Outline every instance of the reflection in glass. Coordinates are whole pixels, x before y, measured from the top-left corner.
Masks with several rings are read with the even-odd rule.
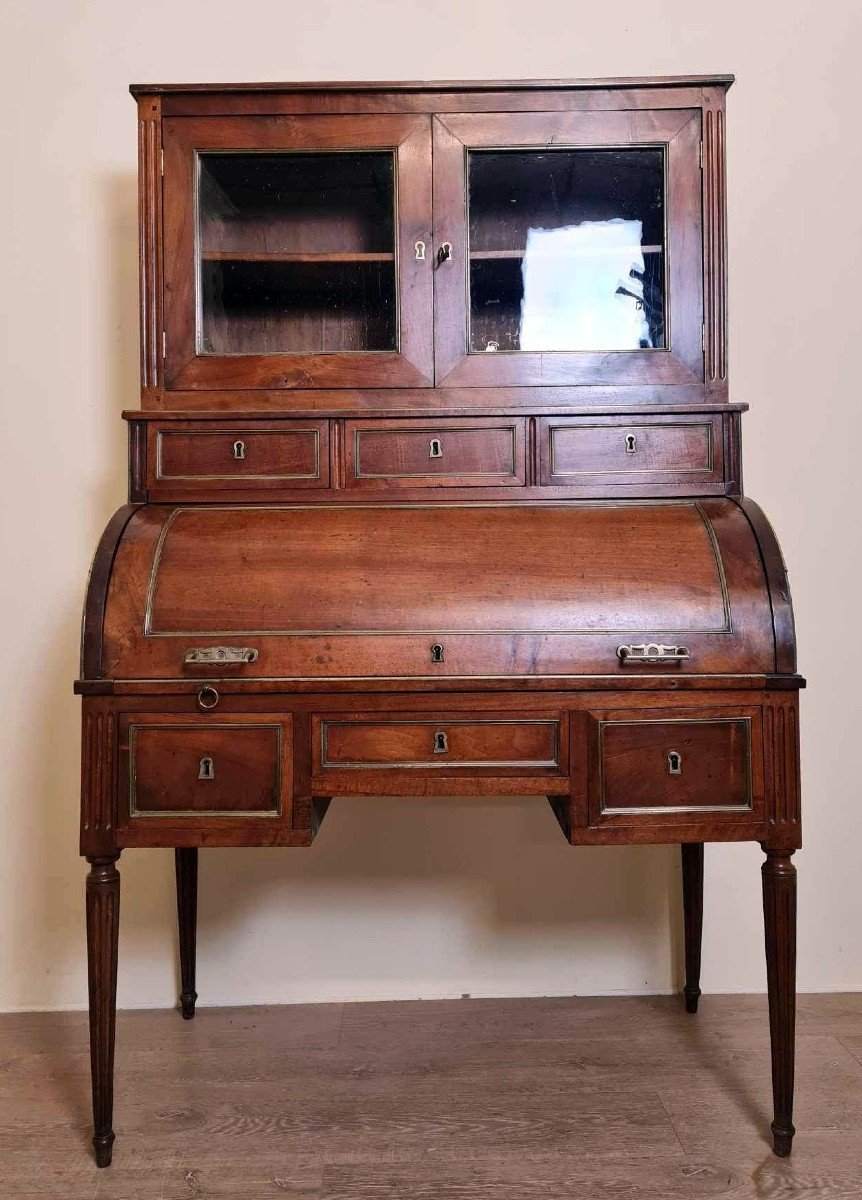
[[[391,153],[206,153],[199,156],[198,239],[200,263],[198,353],[219,354],[313,353],[393,350],[397,348],[394,212],[394,162]]]
[[[610,351],[665,347],[664,153],[660,147],[639,149],[474,151],[469,154],[470,351]]]

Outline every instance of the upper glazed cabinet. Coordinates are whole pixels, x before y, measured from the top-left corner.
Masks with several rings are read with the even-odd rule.
[[[573,111],[508,111],[164,116],[161,122],[163,257],[163,385],[171,391],[216,389],[486,387],[536,385],[704,388],[704,254],[703,107],[686,105],[690,90],[676,107],[624,106]]]

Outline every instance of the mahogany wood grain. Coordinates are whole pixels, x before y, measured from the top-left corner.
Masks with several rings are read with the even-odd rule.
[[[446,509],[444,521],[437,506],[336,506],[144,509],[131,524],[121,547],[109,591],[104,654],[114,677],[205,678],[213,669],[183,665],[186,649],[227,642],[260,650],[257,662],[231,667],[231,677],[414,677],[612,674],[624,679],[650,669],[623,663],[616,652],[620,644],[675,640],[691,651],[678,673],[767,672],[773,669],[773,639],[762,571],[749,525],[731,501],[691,503],[603,505],[456,505]],[[443,661],[434,662],[431,647],[443,645]]]
[[[232,104],[238,94],[300,93],[383,92],[419,92],[474,91],[482,94],[499,91],[511,96],[526,91],[538,91],[543,94],[559,90],[653,89],[658,88],[716,87],[729,88],[735,80],[734,74],[709,74],[595,78],[479,80],[410,81],[333,81],[245,82],[170,84],[133,83],[129,87],[130,94],[136,97],[145,94],[176,95],[194,95],[213,94],[217,99],[228,95]]]
[[[148,424],[148,487],[152,500],[198,496],[204,499],[240,488],[248,492],[270,492],[274,486],[294,489],[325,488],[329,483],[329,425],[328,421],[304,422],[231,422],[197,424],[193,422],[172,423],[167,426]],[[234,450],[239,441],[241,457]]]
[[[184,1020],[194,1019],[197,994],[195,989],[196,967],[196,940],[198,873],[198,850],[194,848],[176,848],[175,853],[175,866],[181,986],[180,999],[180,1009]]]
[[[681,844],[682,889],[683,893],[685,977],[684,994],[686,1012],[696,1014],[701,993],[700,985],[703,917],[704,847],[702,842]]]
[[[460,420],[451,418],[437,421],[347,421],[344,427],[347,488],[354,490],[453,487],[524,486],[526,479],[525,446],[525,424],[523,419],[484,419]]]
[[[115,1038],[120,886],[120,875],[115,866],[120,854],[116,852],[108,855],[88,856],[90,867],[86,883],[86,914],[88,961],[90,1046],[94,1131],[93,1142],[97,1167],[107,1167],[111,1162],[115,1135],[113,1129],[113,1081]]]
[[[790,1155],[795,1129],[792,1121],[795,1060],[796,958],[796,869],[792,861],[792,851],[776,850],[766,845],[764,849],[767,856],[762,868],[764,913],[769,1010],[772,1051],[772,1075],[774,1110],[772,1126],[774,1151],[780,1158]]]
[[[593,711],[585,729],[589,760],[588,778],[583,786],[587,798],[588,825],[594,826],[674,828],[708,814],[714,824],[766,825],[764,794],[764,754],[761,713],[756,706],[718,711],[679,707],[671,713],[643,708],[629,711]]]

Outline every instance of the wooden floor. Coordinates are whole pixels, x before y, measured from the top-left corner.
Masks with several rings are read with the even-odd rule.
[[[760,997],[704,997],[698,1016],[687,1016],[675,998],[460,1001],[201,1010],[190,1024],[172,1012],[126,1012],[118,1019],[115,1165],[99,1172],[90,1158],[88,1055],[83,1014],[0,1015],[0,1200],[32,1196],[45,1200],[199,1200],[210,1197],[352,1200],[696,1200],[701,1197],[862,1197],[862,994],[800,998],[796,1144],[792,1160],[779,1161],[769,1152],[769,1060],[765,1000]]]

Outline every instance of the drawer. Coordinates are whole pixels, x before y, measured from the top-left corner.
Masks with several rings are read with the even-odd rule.
[[[211,718],[187,718],[167,715],[133,714],[121,719],[120,824],[132,825],[163,821],[232,817],[263,820],[279,819],[285,807],[289,811],[292,745],[290,716],[274,715]]]
[[[639,818],[651,824],[663,819],[672,824],[704,813],[713,818],[732,820],[756,818],[762,790],[760,762],[760,723],[756,709],[745,713],[704,717],[669,717],[662,719],[640,716],[610,715],[595,722],[590,810],[591,824],[610,820],[617,824],[638,823]]]
[[[436,421],[348,421],[345,428],[348,487],[378,489],[409,487],[448,486],[452,487],[523,486],[525,479],[524,420],[486,419],[461,420],[451,419]]]
[[[169,425],[150,427],[150,486],[154,493],[186,493],[197,490],[240,491],[325,487],[329,482],[328,422],[185,423],[173,422]]]
[[[681,416],[658,420],[618,417],[595,420],[576,418],[543,418],[540,423],[541,482],[546,485],[589,488],[603,485],[630,487],[646,484],[674,484],[692,487],[710,483],[721,484],[723,477],[722,428],[720,416]]]
[[[509,793],[565,794],[569,791],[567,717],[558,711],[545,715],[513,713],[390,715],[316,715],[313,719],[313,786],[316,794],[331,794],[334,789],[349,794],[444,794],[497,795]]]

